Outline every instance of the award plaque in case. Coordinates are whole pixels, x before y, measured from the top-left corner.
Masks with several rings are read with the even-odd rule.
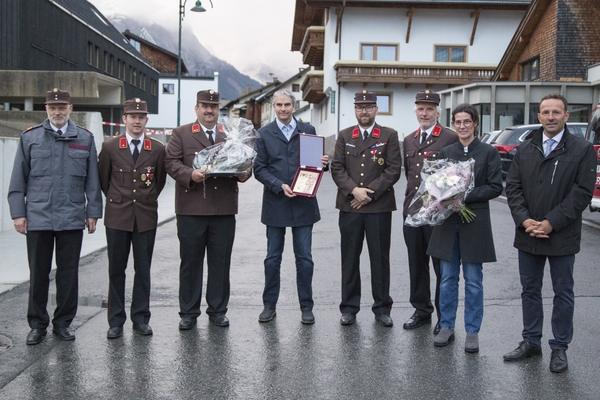
[[[299,167],[294,178],[292,185],[292,189],[293,193],[300,196],[313,197],[316,195],[323,173],[321,158],[324,153],[324,146],[325,142],[324,137],[320,136],[301,133],[298,138],[299,142]]]

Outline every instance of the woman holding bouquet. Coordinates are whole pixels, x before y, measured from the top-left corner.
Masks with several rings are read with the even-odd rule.
[[[482,263],[496,261],[489,209],[489,200],[498,197],[502,191],[501,162],[498,152],[493,146],[483,143],[475,136],[479,123],[479,116],[477,110],[469,104],[460,104],[452,112],[452,121],[460,141],[442,149],[438,157],[460,161],[474,159],[474,189],[464,198],[464,203],[475,215],[469,222],[460,218],[458,209],[440,225],[434,227],[427,253],[441,260],[440,308],[441,312],[440,325],[442,329],[434,339],[435,346],[443,347],[453,340],[458,301],[458,287],[461,262],[465,284],[465,304],[464,319],[466,334],[465,351],[471,353],[479,352],[478,336],[483,316],[483,280]]]

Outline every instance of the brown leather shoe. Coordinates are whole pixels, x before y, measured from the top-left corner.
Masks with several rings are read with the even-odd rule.
[[[524,359],[535,355],[539,355],[542,353],[541,346],[535,345],[530,343],[526,341],[522,341],[516,349],[504,355],[503,358],[506,361],[516,361]]]

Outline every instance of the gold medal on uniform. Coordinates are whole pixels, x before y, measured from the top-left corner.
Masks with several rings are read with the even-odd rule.
[[[144,181],[146,180],[146,174],[142,174],[141,176],[141,180]]]
[[[384,160],[383,158],[379,158],[378,160],[378,164],[382,166],[383,164],[384,166]]]

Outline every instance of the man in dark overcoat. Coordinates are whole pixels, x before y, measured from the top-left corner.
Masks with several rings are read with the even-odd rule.
[[[196,154],[202,150],[225,140],[227,136],[222,126],[217,124],[219,113],[219,93],[213,90],[198,91],[195,109],[197,121],[175,128],[168,144],[165,165],[167,172],[176,182],[175,202],[178,236],[180,243],[180,282],[179,289],[180,317],[179,330],[190,330],[195,326],[199,315],[202,295],[203,267],[205,252],[207,256],[207,278],[206,301],[208,306],[206,311],[212,324],[222,327],[229,327],[229,320],[226,315],[230,292],[230,264],[236,224],[235,215],[238,211],[238,182],[243,182],[250,178],[250,173],[234,176],[206,175],[202,169],[194,169],[193,164]]]
[[[130,317],[133,323],[133,330],[142,335],[152,335],[152,330],[149,324],[150,316],[150,298],[151,280],[150,271],[158,219],[158,197],[165,185],[166,179],[166,172],[164,167],[165,147],[160,141],[145,135],[145,129],[148,119],[147,103],[138,98],[125,101],[122,119],[126,129],[125,134],[105,141],[100,152],[98,165],[101,188],[106,197],[105,218],[109,272],[108,319],[109,327],[107,338],[114,339],[122,336],[124,324],[127,318],[125,308],[125,291],[126,271],[130,250],[133,246],[134,278]]]
[[[435,92],[427,89],[416,94],[415,111],[420,126],[414,133],[406,136],[403,142],[404,164],[404,170],[407,181],[403,210],[403,220],[410,214],[410,205],[421,184],[421,170],[425,159],[435,160],[442,148],[459,141],[455,132],[442,126],[438,121],[440,114],[439,104],[440,96]],[[434,308],[431,302],[429,257],[426,252],[433,229],[430,225],[414,227],[403,225],[404,240],[407,248],[410,280],[410,303],[415,309],[414,313],[403,325],[403,329],[414,329],[430,322]],[[436,276],[435,295],[435,310],[437,314],[437,322],[434,329],[434,335],[440,331],[439,288],[441,276],[439,258],[431,257],[434,272]]]
[[[560,94],[554,93],[545,96],[540,102],[538,117],[542,127],[528,136],[519,147],[510,167],[506,182],[507,200],[516,226],[514,245],[518,250],[519,271],[522,287],[523,339],[515,350],[504,355],[505,361],[515,361],[541,354],[541,342],[543,327],[543,310],[542,287],[545,264],[548,259],[554,295],[551,325],[553,336],[549,341],[551,352],[550,368],[552,372],[561,373],[568,369],[566,351],[573,337],[574,285],[573,275],[575,256],[580,250],[582,222],[582,213],[591,201],[596,177],[596,158],[592,144],[571,134],[566,123],[569,117],[567,100]]]
[[[56,247],[56,307],[52,321],[53,331],[63,341],[73,341],[75,336],[69,327],[77,312],[78,298],[78,272],[84,227],[88,228],[88,233],[95,233],[97,220],[102,217],[102,196],[98,175],[95,143],[92,133],[76,124],[69,118],[74,106],[70,103],[70,93],[56,88],[47,92],[45,105],[48,118],[41,124],[30,128],[21,135],[15,158],[9,187],[8,202],[16,231],[26,236],[30,275],[29,298],[27,317],[31,330],[26,339],[27,345],[36,345],[42,342],[50,322],[47,306],[53,252]]]
[[[390,256],[392,211],[396,211],[396,203],[393,185],[398,181],[401,173],[401,154],[397,131],[375,123],[375,117],[378,110],[376,93],[363,90],[355,94],[355,113],[358,123],[339,132],[331,168],[333,180],[338,187],[336,206],[339,210],[339,227],[341,236],[342,286],[342,298],[340,306],[342,325],[352,325],[356,320],[356,315],[360,309],[361,286],[359,265],[364,239],[366,235],[371,267],[371,287],[374,300],[372,310],[378,323],[388,327],[394,326],[390,314],[393,301],[389,294],[390,284]]]
[[[312,280],[314,266],[311,249],[313,224],[321,220],[316,197],[299,196],[293,193],[291,186],[299,165],[299,134],[316,135],[314,127],[298,121],[293,117],[296,101],[294,94],[284,88],[273,95],[273,103],[276,119],[259,130],[259,137],[256,141],[255,147],[257,152],[254,168],[255,178],[264,185],[261,222],[266,225],[267,245],[267,255],[264,262],[265,274],[265,285],[263,293],[264,310],[259,317],[259,322],[269,322],[276,316],[276,306],[280,291],[280,273],[286,228],[291,227],[297,274],[297,289],[301,312],[301,323],[312,324],[315,320],[313,313]],[[328,170],[328,155],[323,155],[321,159],[323,169]]]

